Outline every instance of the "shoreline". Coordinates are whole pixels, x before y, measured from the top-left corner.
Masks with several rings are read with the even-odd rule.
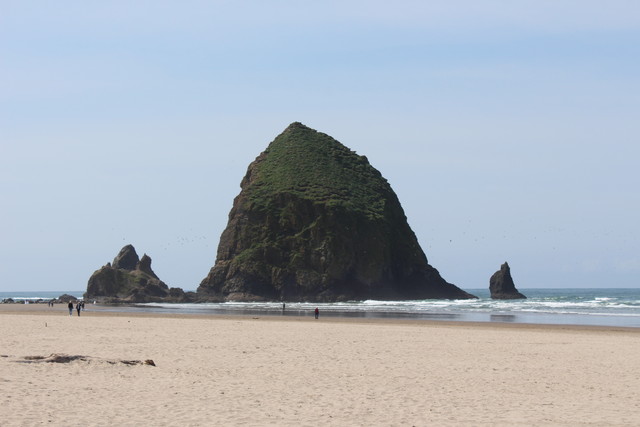
[[[640,327],[588,325],[490,322],[439,320],[415,318],[373,317],[327,316],[321,315],[319,321],[333,323],[350,324],[431,326],[484,328],[540,330],[544,331],[555,330],[605,332],[627,332],[640,334]],[[236,313],[232,314],[200,313],[160,312],[155,311],[141,312],[112,310],[110,306],[96,305],[91,304],[79,317],[96,317],[178,319],[227,320],[254,320],[280,322],[292,322],[315,321],[312,311],[305,315],[281,315],[272,313],[264,314],[250,314]],[[0,314],[19,315],[54,316],[69,317],[67,308],[61,304],[53,307],[49,307],[42,304],[0,304]],[[72,317],[78,317],[75,308]]]
[[[479,300],[369,301],[355,301],[328,303],[317,303],[288,301],[285,316],[304,316],[318,306],[323,316],[358,318],[394,318],[460,322],[537,324],[548,325],[580,325],[640,328],[640,290],[623,288],[568,288],[552,289],[525,289],[528,298],[520,300],[496,300],[489,297],[488,291],[480,289],[468,290],[479,295]],[[278,316],[283,314],[277,302],[227,302],[223,303],[150,303],[144,304],[124,303],[120,305],[101,303],[105,310],[129,312],[189,313],[202,314],[260,316]],[[30,297],[60,296],[62,291],[55,291],[48,294],[30,293]],[[3,293],[4,297],[16,297],[17,293]],[[74,296],[80,292],[65,292]]]

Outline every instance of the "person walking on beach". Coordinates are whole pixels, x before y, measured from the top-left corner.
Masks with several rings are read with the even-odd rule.
[[[77,314],[79,317],[80,315],[81,307],[81,303],[79,302],[78,301],[76,306]]]
[[[73,305],[72,301],[69,301],[68,305],[69,315],[72,316],[73,310]]]
[[[319,310],[316,306],[315,311],[315,319],[318,319],[319,317]]]

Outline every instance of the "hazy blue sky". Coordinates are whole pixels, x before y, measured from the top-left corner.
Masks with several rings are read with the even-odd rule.
[[[368,159],[391,183],[429,260],[447,280],[463,288],[486,288],[491,275],[507,260],[518,287],[636,287],[640,285],[640,171],[640,2],[630,0],[588,1],[281,1],[0,1],[0,290],[84,290],[91,273],[111,260],[128,242],[153,259],[152,269],[169,285],[194,290],[214,264],[218,241],[247,165],[291,122],[298,121],[330,135]]]

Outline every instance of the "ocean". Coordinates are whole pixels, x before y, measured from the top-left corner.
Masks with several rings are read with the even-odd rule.
[[[490,300],[488,289],[464,289],[480,298],[473,300],[374,301],[332,303],[311,303],[287,302],[283,313],[281,303],[239,303],[169,304],[140,304],[128,306],[109,306],[107,310],[131,312],[177,312],[193,314],[222,314],[311,316],[317,306],[322,316],[368,318],[426,319],[430,320],[546,324],[633,327],[640,327],[640,288],[583,288],[539,289],[519,289],[528,298],[523,300]],[[66,293],[81,298],[84,291],[0,292],[0,301],[8,298],[25,301],[48,300]]]

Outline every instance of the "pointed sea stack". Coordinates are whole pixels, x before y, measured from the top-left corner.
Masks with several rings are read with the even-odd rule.
[[[88,300],[96,300],[102,302],[113,303],[134,302],[138,303],[147,302],[188,302],[190,296],[178,288],[170,288],[158,278],[151,268],[151,258],[145,254],[140,260],[133,245],[125,245],[120,251],[111,264],[107,264],[93,273],[89,280],[84,298]]]
[[[526,299],[526,296],[520,293],[516,288],[510,272],[510,268],[507,262],[505,262],[498,271],[493,274],[490,279],[490,293],[492,299]]]
[[[329,136],[309,128],[300,123],[292,123],[249,166],[229,215],[228,225],[221,235],[215,264],[196,292],[200,300],[221,301],[229,300],[242,301],[260,300],[275,301],[335,301],[376,299],[391,300],[476,298],[442,279],[436,269],[429,265],[426,257],[409,225],[396,195],[388,183],[364,156],[360,156]]]

